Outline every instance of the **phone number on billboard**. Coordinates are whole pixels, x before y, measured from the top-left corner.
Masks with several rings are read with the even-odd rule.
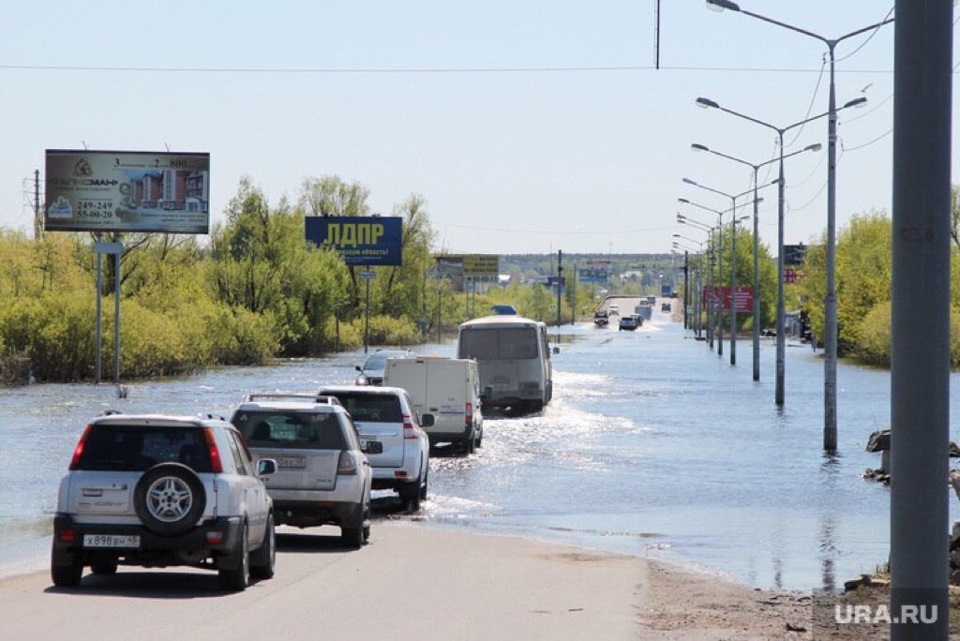
[[[81,201],[77,204],[76,211],[77,216],[83,218],[104,218],[102,219],[112,218],[114,214],[113,209],[113,203],[110,201]]]

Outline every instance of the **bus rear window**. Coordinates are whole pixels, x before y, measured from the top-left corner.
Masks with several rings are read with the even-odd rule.
[[[480,328],[463,330],[460,335],[458,357],[480,360],[511,359],[534,359],[538,357],[538,338],[534,328],[524,327],[514,328]]]

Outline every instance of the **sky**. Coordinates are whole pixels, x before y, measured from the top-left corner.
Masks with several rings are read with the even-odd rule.
[[[778,156],[775,131],[694,103],[698,96],[781,128],[827,111],[826,46],[817,40],[735,12],[710,11],[703,0],[661,0],[658,33],[657,0],[403,0],[300,0],[137,3],[0,0],[0,228],[32,233],[33,171],[43,172],[45,149],[210,152],[211,221],[218,222],[245,175],[276,205],[285,197],[296,201],[303,179],[331,175],[368,187],[372,212],[388,215],[412,194],[423,196],[436,234],[435,250],[453,253],[669,253],[676,233],[687,248],[697,249],[706,236],[696,227],[677,224],[677,212],[712,226],[732,199],[683,182],[683,177],[728,195],[751,189],[752,168],[691,148],[692,142],[757,165]],[[837,45],[836,81],[838,105],[865,95],[866,106],[839,112],[836,222],[841,232],[853,215],[890,210],[892,196],[893,24]],[[817,242],[826,228],[827,118],[787,131],[786,154],[820,142],[823,150],[786,159],[785,243]],[[893,12],[893,0],[741,0],[740,7],[833,39],[883,20]],[[758,216],[761,241],[776,252],[776,189],[768,188]],[[774,180],[773,163],[760,171],[760,184]]]

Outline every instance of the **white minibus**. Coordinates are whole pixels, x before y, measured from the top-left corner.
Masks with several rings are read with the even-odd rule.
[[[545,323],[514,315],[497,315],[470,320],[460,325],[458,334],[457,357],[463,359],[475,359],[479,370],[482,405],[486,408],[509,408],[521,411],[540,411],[552,398],[552,368],[546,327]]]

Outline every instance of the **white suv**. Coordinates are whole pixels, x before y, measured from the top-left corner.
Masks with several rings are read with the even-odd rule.
[[[128,415],[115,413],[95,419],[84,431],[59,489],[51,558],[51,575],[55,586],[70,587],[79,585],[85,565],[97,575],[112,575],[121,564],[148,567],[191,566],[218,570],[221,588],[231,591],[245,590],[250,578],[267,579],[274,575],[275,539],[272,502],[260,477],[276,472],[276,462],[263,458],[256,467],[240,433],[223,419],[151,414]]]
[[[372,472],[366,453],[381,453],[382,444],[371,441],[366,448],[361,448],[359,436],[350,416],[334,397],[317,397],[311,394],[257,393],[248,395],[232,414],[231,423],[241,431],[255,457],[276,459],[278,471],[265,482],[273,500],[276,523],[304,528],[332,524],[340,527],[343,544],[356,550],[369,540]]]
[[[407,390],[396,387],[352,386],[323,386],[318,392],[318,396],[335,396],[351,416],[357,428],[362,443],[380,443],[381,451],[375,455],[371,450],[368,456],[373,472],[373,489],[392,489],[398,492],[405,512],[416,512],[427,495],[429,468],[429,438],[423,428],[432,426],[434,422],[433,414],[421,415],[413,409],[413,404]]]

